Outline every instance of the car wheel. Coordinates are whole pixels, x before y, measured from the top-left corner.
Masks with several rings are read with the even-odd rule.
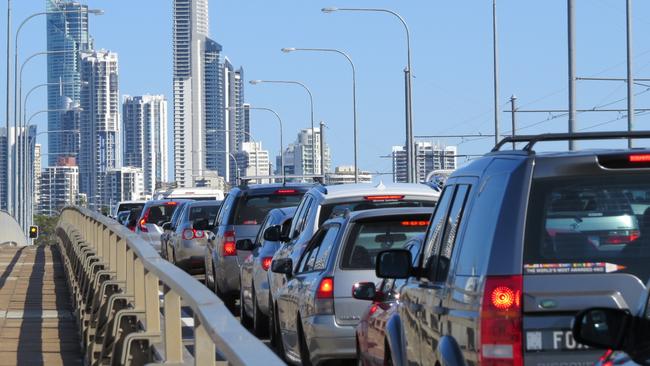
[[[243,326],[248,329],[252,328],[253,323],[253,319],[247,314],[244,303],[243,288],[240,283],[240,321]]]
[[[384,366],[393,366],[392,355],[390,349],[390,348],[387,342],[385,342],[385,345],[384,350],[385,348]]]
[[[300,355],[302,363],[303,366],[312,366],[312,364],[309,351],[304,333],[302,330],[302,327],[300,318],[298,318],[299,342],[299,347]]]
[[[213,267],[211,259],[209,266],[204,259],[204,270],[205,274],[204,276],[204,280],[206,287],[213,292],[215,292],[213,276],[214,272],[214,268]]]
[[[262,338],[268,336],[269,328],[269,321],[266,315],[262,313],[259,307],[253,284],[251,286],[252,295],[253,311],[253,325],[254,333],[257,337]]]
[[[161,246],[161,256],[163,259],[167,259],[167,250],[166,250],[167,248],[166,243],[162,245]]]

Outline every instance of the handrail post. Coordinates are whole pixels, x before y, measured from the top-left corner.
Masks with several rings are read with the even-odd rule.
[[[136,287],[135,283],[134,272],[135,260],[133,251],[127,247],[126,250],[125,257],[126,263],[125,261],[126,269],[126,278],[125,295],[129,296],[134,294],[134,290]]]
[[[134,297],[135,309],[140,311],[145,309],[145,280],[144,267],[141,259],[136,257],[134,261]]]
[[[196,315],[194,317],[195,330],[194,328],[195,341],[194,360],[196,366],[215,366],[215,345],[206,330],[205,326],[201,323]]]
[[[159,291],[159,281],[156,275],[152,272],[146,270],[145,279],[145,308],[146,330],[151,333],[160,333],[160,314]]]
[[[183,348],[181,328],[181,301],[180,296],[173,291],[169,287],[165,286],[164,300],[163,304],[164,308],[164,322],[165,326],[164,335],[165,359],[166,363],[181,363],[183,360]]]
[[[125,240],[115,234],[116,259],[117,263],[116,262],[117,281],[125,281],[127,277],[127,265],[126,248],[126,244]]]

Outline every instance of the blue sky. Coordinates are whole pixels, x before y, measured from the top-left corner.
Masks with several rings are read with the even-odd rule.
[[[281,79],[302,81],[313,90],[317,119],[326,121],[335,165],[352,164],[352,115],[350,70],[344,59],[336,54],[299,53],[287,54],[280,52],[281,47],[317,47],[338,48],[349,53],[357,67],[360,168],[376,172],[390,172],[390,160],[379,156],[390,154],[391,146],[404,143],[403,67],[407,63],[403,29],[396,19],[384,14],[346,13],[322,14],[319,9],[328,6],[351,7],[386,7],[398,12],[407,20],[412,32],[414,130],[416,135],[493,133],[491,0],[465,0],[443,1],[419,0],[388,1],[254,0],[221,1],[210,0],[210,35],[224,47],[223,53],[235,64],[244,66],[246,79]],[[567,108],[566,0],[533,1],[499,0],[501,105],[506,109],[510,95],[515,94],[522,109]],[[119,54],[121,94],[161,93],[167,96],[172,116],[172,0],[86,0],[90,6],[105,9],[105,15],[91,18],[91,30],[97,48],[111,49]],[[625,77],[625,2],[621,0],[576,0],[577,76]],[[267,84],[254,86],[246,85],[246,99],[254,106],[275,108],[285,123],[285,141],[292,141],[298,129],[309,126],[308,101],[305,92],[297,87]],[[634,64],[636,77],[650,78],[650,2],[636,0],[634,4]],[[606,105],[610,108],[625,108],[625,83],[580,81],[577,87],[578,109]],[[557,132],[566,131],[566,117],[520,113],[517,121],[522,133]],[[276,122],[265,112],[253,112],[251,133],[274,154],[279,148]],[[618,113],[583,113],[578,115],[578,128],[591,131],[625,129],[626,119]],[[29,23],[21,37],[21,55],[28,55],[45,49],[45,20],[41,18]],[[441,139],[440,144],[459,144],[460,154],[479,154],[491,149],[492,137],[477,140]],[[14,23],[32,13],[44,10],[44,0],[14,0]],[[46,80],[45,58],[41,58],[27,68],[24,89]],[[650,93],[647,86],[635,86],[637,108],[650,108]],[[29,109],[35,111],[46,106],[46,95],[42,93],[31,98]],[[6,7],[2,4],[1,40],[4,54]],[[510,131],[510,114],[501,112],[503,131]],[[650,122],[648,115],[638,115],[636,121],[638,130]],[[46,123],[44,116],[36,119],[42,132]],[[0,68],[4,85],[5,65],[2,57]],[[0,93],[4,120],[4,89]],[[606,146],[623,146],[616,142]]]

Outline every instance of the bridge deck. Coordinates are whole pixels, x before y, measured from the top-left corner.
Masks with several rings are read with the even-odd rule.
[[[78,334],[69,299],[69,294],[65,279],[64,269],[59,255],[55,246],[33,246],[20,248],[0,246],[0,365],[82,365],[82,359]]]

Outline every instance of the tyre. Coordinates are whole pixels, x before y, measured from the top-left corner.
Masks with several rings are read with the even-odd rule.
[[[243,326],[248,329],[251,329],[253,325],[253,319],[247,314],[244,303],[243,292],[243,288],[240,283],[240,310],[239,308],[240,314],[240,321]]]
[[[304,333],[302,330],[302,326],[301,323],[300,318],[298,318],[299,341],[299,345],[300,355],[302,363],[303,366],[312,366],[312,364],[309,351]]]
[[[214,284],[214,267],[211,260],[209,266],[204,260],[204,268],[205,274],[204,279],[206,287],[212,291],[212,292],[216,293],[216,290]]]
[[[264,338],[268,336],[269,330],[269,320],[267,316],[260,310],[253,284],[251,286],[252,295],[253,313],[253,326],[254,334],[259,338]]]

